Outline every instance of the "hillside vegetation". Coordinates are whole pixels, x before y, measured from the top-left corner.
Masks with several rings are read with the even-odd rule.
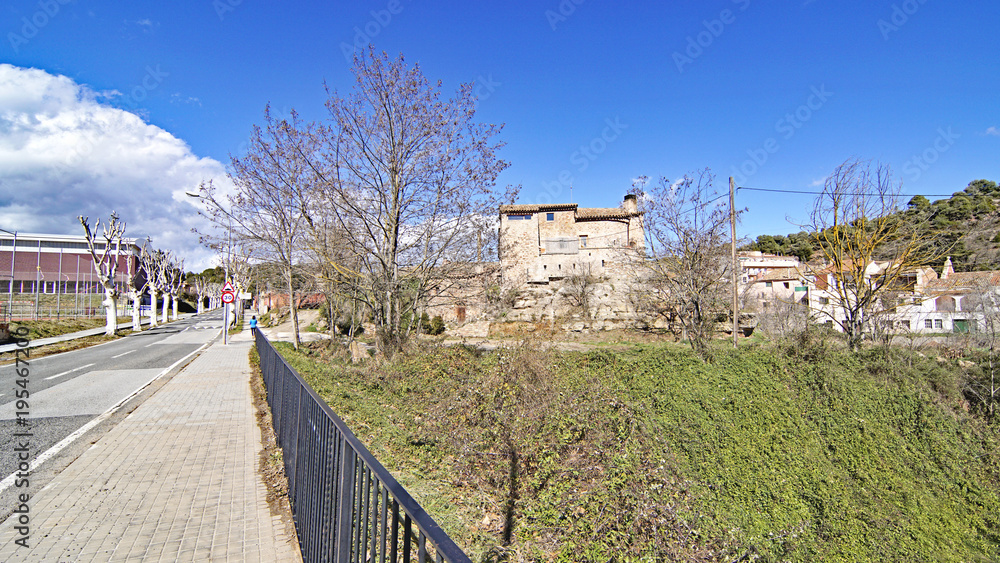
[[[414,353],[382,367],[350,367],[344,351],[318,343],[296,352],[284,344],[278,348],[441,525],[478,561],[1000,561],[1000,444],[995,430],[961,392],[965,383],[983,374],[974,364],[880,348],[850,355],[832,342],[804,338],[784,343],[760,343],[737,350],[715,350],[707,363],[678,345],[648,345],[570,353],[544,352],[529,344],[485,355],[459,346]]]
[[[1000,268],[1000,214],[997,209],[1000,204],[1000,188],[995,181],[977,180],[970,183],[963,191],[954,193],[951,197],[931,202],[924,196],[913,196],[904,209],[893,215],[896,219],[909,225],[916,225],[924,231],[927,245],[931,247],[933,255],[951,255],[956,271],[992,270]],[[767,253],[799,257],[803,262],[820,255],[815,234],[802,231],[787,235],[761,235],[752,243],[743,247],[744,250],[756,250]]]

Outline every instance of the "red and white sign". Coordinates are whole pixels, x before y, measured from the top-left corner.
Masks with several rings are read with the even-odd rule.
[[[228,281],[227,281],[224,286],[222,290],[223,293],[233,293],[235,290],[232,284]]]
[[[235,297],[234,293],[230,292],[225,292],[224,290],[221,297],[223,302],[227,304],[233,303],[235,301]]]

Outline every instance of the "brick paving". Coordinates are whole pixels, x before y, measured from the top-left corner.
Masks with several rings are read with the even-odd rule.
[[[0,525],[0,561],[198,561],[269,562],[301,561],[293,529],[271,512],[265,500],[266,488],[257,472],[257,458],[262,448],[249,386],[249,330],[232,338],[228,347],[217,341],[90,448],[31,499],[30,549],[14,545],[16,514]]]

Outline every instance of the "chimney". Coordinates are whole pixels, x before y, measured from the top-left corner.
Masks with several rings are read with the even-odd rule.
[[[637,196],[633,194],[628,194],[624,196],[623,207],[627,212],[634,214],[638,214],[637,201]]]
[[[941,279],[948,279],[949,275],[954,273],[953,265],[950,256],[947,258],[942,270]]]

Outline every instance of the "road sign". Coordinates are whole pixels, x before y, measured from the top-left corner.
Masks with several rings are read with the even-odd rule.
[[[244,292],[239,294],[239,298],[243,300],[248,300],[252,298],[252,296],[250,292]]]
[[[226,291],[225,290],[222,294],[222,301],[227,304],[233,303],[235,301],[235,297],[234,293]]]
[[[228,281],[227,281],[222,289],[223,293],[233,293],[235,290],[232,284]]]

